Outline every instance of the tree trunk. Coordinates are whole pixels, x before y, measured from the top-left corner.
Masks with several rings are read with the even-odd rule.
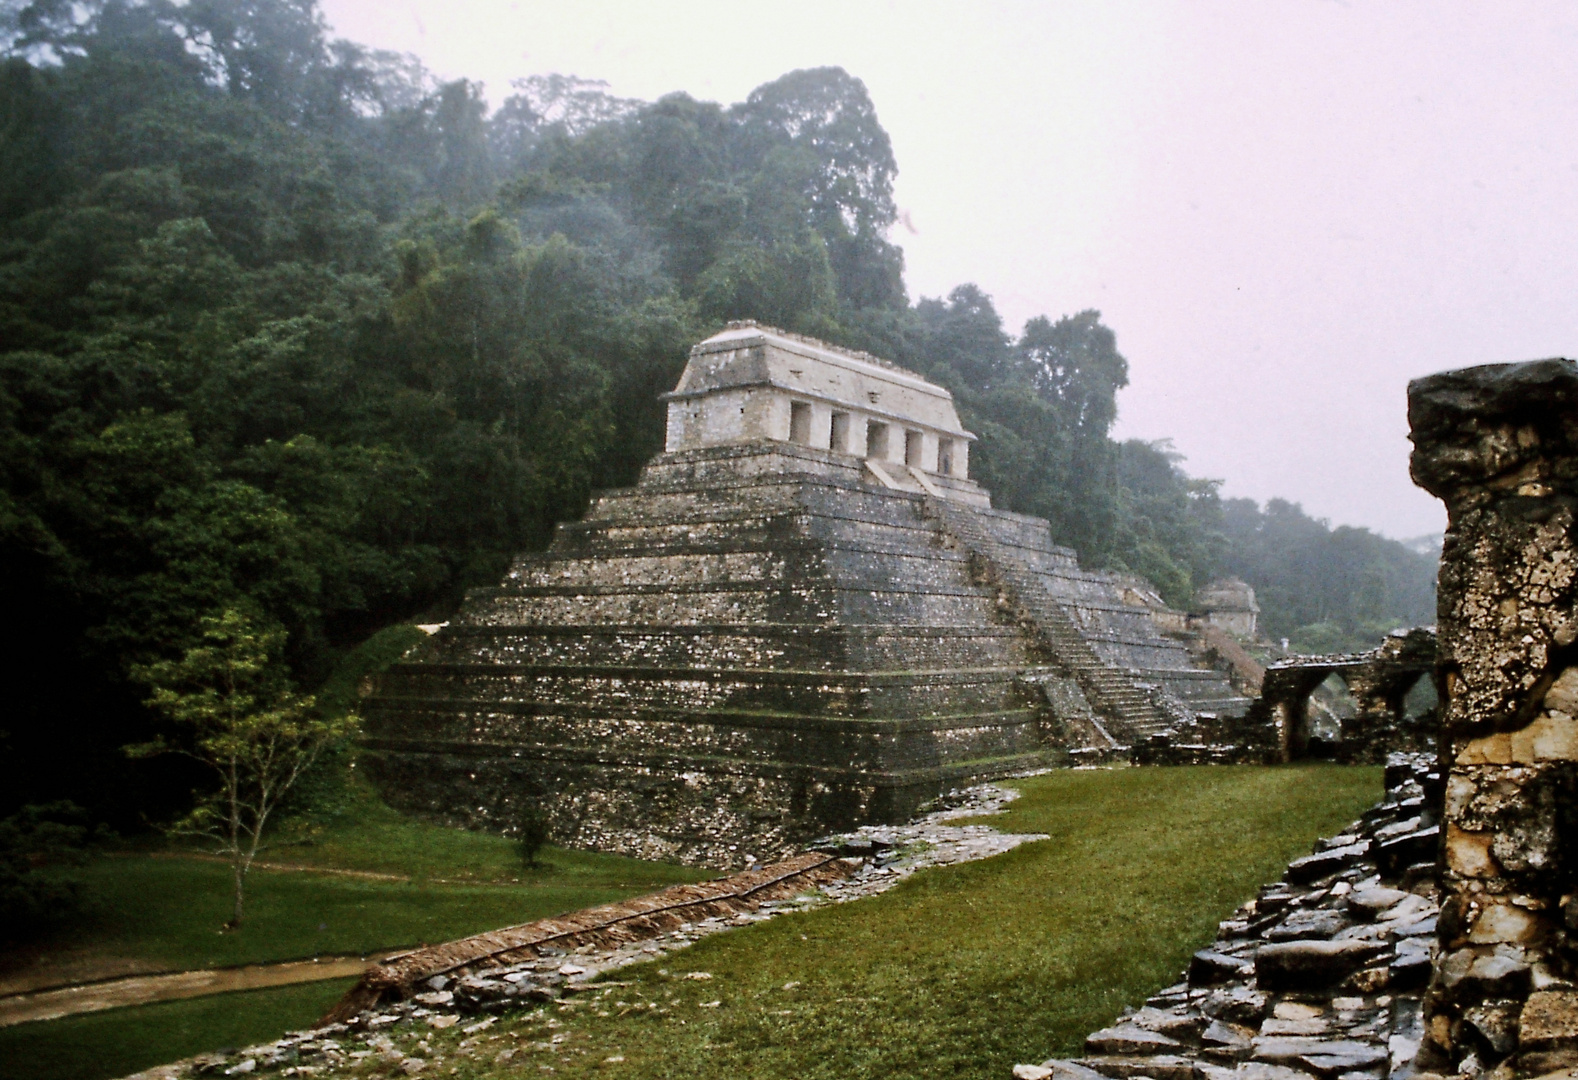
[[[240,858],[234,860],[232,865],[234,884],[234,903],[233,916],[228,925],[231,929],[238,928],[241,924],[243,915],[244,881],[246,866]]]

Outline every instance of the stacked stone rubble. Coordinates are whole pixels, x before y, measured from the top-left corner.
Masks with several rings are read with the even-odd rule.
[[[1194,954],[1184,979],[1085,1039],[1084,1057],[1017,1066],[1015,1076],[1027,1080],[1325,1080],[1380,1080],[1407,1076],[1420,1040],[1422,998],[1429,975],[1438,920],[1433,858],[1438,834],[1432,807],[1439,802],[1440,777],[1428,757],[1397,755],[1388,763],[1386,799],[1345,832],[1320,842],[1314,852],[1290,863],[1282,880],[1268,885],[1221,924],[1216,942]]]
[[[1414,478],[1446,503],[1449,515],[1440,576],[1438,621],[1444,694],[1440,754],[1448,775],[1443,812],[1441,955],[1426,999],[1424,1066],[1442,1072],[1534,1077],[1578,1066],[1578,896],[1578,588],[1572,518],[1578,502],[1578,366],[1567,360],[1474,368],[1420,379],[1410,386]]]

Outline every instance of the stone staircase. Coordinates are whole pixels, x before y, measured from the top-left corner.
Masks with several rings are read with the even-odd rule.
[[[1037,638],[1078,685],[1094,711],[1105,721],[1105,727],[1097,729],[1110,740],[1132,744],[1169,727],[1170,719],[1147,691],[1137,686],[1128,674],[1101,661],[1065,609],[1050,593],[1038,576],[1006,552],[971,509],[929,495],[925,500],[925,513],[939,524],[964,549],[979,559],[985,572],[1009,602],[1029,622]]]

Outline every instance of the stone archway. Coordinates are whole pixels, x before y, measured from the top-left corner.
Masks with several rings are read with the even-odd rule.
[[[1248,720],[1261,714],[1275,726],[1280,759],[1284,761],[1297,760],[1308,756],[1311,733],[1309,718],[1309,700],[1316,690],[1337,668],[1329,663],[1289,664],[1285,662],[1267,669],[1260,696],[1251,707]]]
[[[1300,717],[1303,725],[1302,736],[1297,740],[1303,747],[1302,757],[1330,759],[1335,758],[1350,732],[1358,713],[1358,703],[1348,682],[1348,669],[1337,668],[1331,671],[1305,695],[1296,715]]]
[[[1354,702],[1354,716],[1341,722],[1332,755],[1344,762],[1381,762],[1389,750],[1426,749],[1432,737],[1431,713],[1408,715],[1407,700],[1420,681],[1432,677],[1436,658],[1436,637],[1431,629],[1421,628],[1392,634],[1381,647],[1368,653],[1288,658],[1268,666],[1260,695],[1244,718],[1249,732],[1259,725],[1271,726],[1279,760],[1288,761],[1309,757],[1312,745],[1308,706],[1312,694],[1334,674],[1343,682]]]

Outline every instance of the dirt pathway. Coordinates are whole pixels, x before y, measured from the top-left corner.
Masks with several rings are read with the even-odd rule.
[[[403,883],[410,883],[412,878],[408,875],[317,866],[309,864],[256,860],[251,865],[251,869],[280,872],[313,873],[357,879]],[[152,852],[148,856],[156,859],[190,861],[230,865],[228,857],[198,852]],[[464,883],[471,884],[508,884],[485,881]],[[428,879],[440,883],[449,883],[438,879]]]
[[[141,1005],[235,991],[265,988],[361,975],[367,968],[378,963],[381,957],[399,954],[392,953],[369,957],[331,956],[300,961],[127,977],[42,991],[0,997],[0,1027],[134,1005]]]
[[[330,867],[304,863],[279,862],[259,860],[251,864],[252,869],[282,872],[322,874],[356,879],[407,884],[417,880],[410,875]],[[519,879],[457,878],[424,877],[421,881],[433,885],[451,885],[525,888],[542,887]],[[151,852],[153,858],[229,864],[228,858],[199,852]]]

